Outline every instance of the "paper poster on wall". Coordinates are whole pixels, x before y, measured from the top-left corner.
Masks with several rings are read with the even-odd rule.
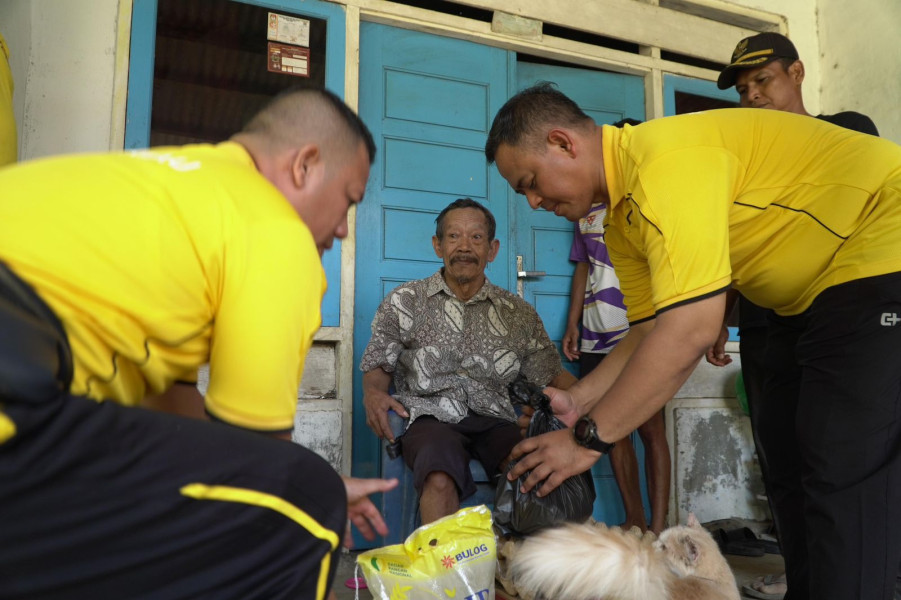
[[[271,41],[278,42],[306,47],[309,47],[310,25],[310,21],[305,19],[268,12],[268,22],[267,39]]]
[[[309,77],[309,64],[310,50],[307,48],[272,42],[268,42],[268,71],[298,76]]]

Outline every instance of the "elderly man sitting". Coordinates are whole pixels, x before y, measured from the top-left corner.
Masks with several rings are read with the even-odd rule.
[[[387,415],[390,409],[411,420],[403,438],[403,458],[414,474],[414,484],[419,495],[422,523],[427,523],[457,511],[462,500],[476,492],[468,464],[472,457],[479,460],[490,477],[502,471],[511,448],[522,439],[506,386],[521,372],[534,384],[568,387],[577,380],[563,368],[558,354],[534,308],[519,297],[488,282],[484,269],[498,254],[499,243],[495,236],[495,220],[489,209],[468,198],[454,201],[439,214],[432,247],[445,266],[432,276],[400,285],[384,299],[372,323],[372,337],[361,362],[367,423],[380,438],[394,440]],[[396,392],[393,398],[388,392],[393,377]]]

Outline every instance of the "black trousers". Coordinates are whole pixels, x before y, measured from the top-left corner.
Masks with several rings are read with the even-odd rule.
[[[901,341],[901,273],[844,283],[825,290],[805,313],[791,317],[771,316],[766,355],[766,385],[756,410],[757,439],[763,450],[770,498],[789,577],[787,600],[885,600],[892,599],[901,558]]]
[[[0,417],[16,429],[0,443],[0,599],[108,598],[323,599],[330,589],[347,520],[346,493],[341,477],[321,458],[301,446],[223,425],[69,395],[64,334],[37,314],[42,310],[5,270],[0,287]]]

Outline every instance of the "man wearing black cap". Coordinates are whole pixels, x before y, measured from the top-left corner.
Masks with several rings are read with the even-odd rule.
[[[742,371],[757,452],[767,490],[793,586],[804,581],[801,597],[806,597],[806,549],[803,543],[803,523],[803,496],[799,483],[786,489],[785,472],[781,468],[771,474],[769,458],[786,456],[787,444],[795,445],[794,439],[770,435],[761,438],[761,431],[767,429],[767,423],[761,423],[762,415],[772,414],[772,410],[765,406],[764,383],[764,358],[766,350],[768,314],[772,312],[759,307],[736,293],[739,300],[740,353],[742,358]],[[763,108],[811,116],[804,107],[802,88],[805,71],[794,44],[786,37],[777,33],[761,33],[740,41],[734,49],[730,63],[720,74],[717,84],[720,89],[726,89],[734,85],[740,96],[740,106],[748,108]],[[817,118],[845,128],[873,135],[879,134],[871,118],[857,112],[847,111],[831,115],[818,115]],[[782,578],[761,579],[743,587],[743,592],[753,597],[775,598],[784,593],[786,580]],[[724,352],[725,334],[708,355],[708,362],[722,366],[732,361]],[[791,574],[792,564],[798,565],[799,573]]]
[[[726,89],[734,85],[740,96],[740,106],[748,108],[765,108],[811,116],[804,107],[801,88],[805,73],[804,66],[793,43],[786,37],[777,33],[763,33],[741,40],[734,50],[730,64],[721,72],[716,85],[721,89]],[[831,115],[820,115],[816,117],[840,126],[878,136],[877,128],[868,117],[859,113],[847,111]]]

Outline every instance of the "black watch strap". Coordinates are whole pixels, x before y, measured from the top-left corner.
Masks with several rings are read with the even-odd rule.
[[[605,442],[598,437],[596,423],[587,415],[580,418],[573,427],[573,434],[576,442],[580,445],[589,449],[606,454],[615,446],[615,443],[609,443]]]

